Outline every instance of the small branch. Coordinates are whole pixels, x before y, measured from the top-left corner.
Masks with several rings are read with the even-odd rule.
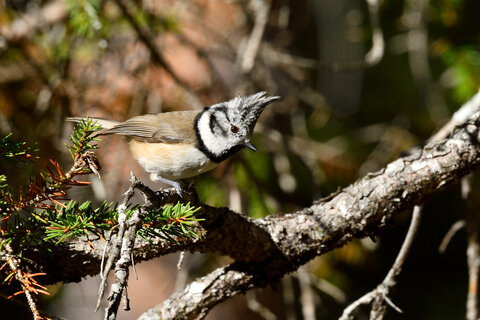
[[[180,252],[180,254],[179,259],[176,266],[177,267],[177,271],[181,272],[180,271],[185,257],[185,251],[184,251]]]
[[[138,229],[141,227],[149,208],[162,206],[153,198],[158,198],[154,192],[137,179],[133,173],[131,173],[131,184],[125,195],[124,199],[118,210],[118,220],[119,230],[116,238],[111,247],[103,274],[97,302],[97,311],[103,296],[107,277],[115,262],[115,273],[116,281],[111,286],[110,294],[107,299],[109,303],[105,310],[105,320],[112,320],[116,319],[118,308],[123,300],[126,310],[130,310],[127,289],[126,291],[129,274],[129,267],[133,265],[133,255],[135,247],[135,243]],[[137,188],[145,194],[145,204],[133,212],[129,219],[127,215],[127,207]],[[166,197],[161,197],[164,202]]]
[[[29,289],[25,283],[24,277],[20,268],[20,264],[19,260],[11,248],[10,244],[4,244],[4,246],[9,255],[8,262],[10,269],[15,273],[14,278],[19,282],[24,294],[25,294],[28,304],[33,316],[33,320],[40,320],[41,318],[34,299]]]
[[[333,62],[316,60],[292,55],[288,53],[280,51],[277,49],[267,45],[268,44],[264,44],[262,48],[262,53],[267,59],[280,64],[297,66],[298,67],[307,69],[330,70],[333,72],[351,72],[361,70],[370,66],[365,61],[345,62]]]
[[[356,309],[362,305],[367,304],[372,304],[372,308],[370,316],[370,320],[377,319],[383,319],[386,309],[386,302],[401,314],[402,312],[399,308],[395,306],[388,296],[397,283],[397,278],[401,271],[406,258],[407,257],[420,224],[422,207],[420,206],[415,206],[412,217],[411,223],[404,241],[395,261],[384,280],[373,290],[363,296],[346,308],[339,319],[340,320],[349,320],[354,318],[353,314]]]
[[[397,277],[401,271],[404,263],[407,257],[413,243],[414,238],[418,230],[420,224],[421,218],[422,206],[415,206],[413,212],[412,220],[409,227],[406,237],[392,268],[389,272],[386,278],[387,282],[395,282]]]
[[[408,30],[406,33],[406,43],[405,50],[408,56],[408,61],[411,74],[419,90],[431,119],[437,125],[443,124],[444,120],[450,115],[442,90],[438,82],[433,80],[430,64],[430,43],[427,25],[429,8],[429,1],[407,0],[405,3],[403,14],[400,20]]]
[[[135,19],[129,8],[133,3],[123,0],[115,0],[115,2],[120,8],[123,14],[127,20],[133,28],[137,34],[139,39],[143,42],[150,52],[153,58],[153,61],[159,64],[170,76],[174,81],[174,82],[188,93],[192,103],[196,107],[203,107],[203,105],[199,99],[187,83],[180,79],[170,65],[165,59],[161,53],[158,49],[155,43],[154,37],[150,30],[144,27],[140,26],[138,22]]]
[[[461,184],[462,196],[467,206],[467,215],[466,222],[468,242],[467,253],[468,277],[468,290],[466,308],[466,320],[477,320],[479,315],[478,306],[478,284],[480,260],[480,246],[478,236],[478,230],[479,226],[478,219],[478,213],[472,192],[472,174],[470,176],[463,178]]]
[[[242,54],[241,59],[241,69],[242,73],[249,73],[254,66],[255,60],[257,56],[267,22],[270,9],[270,0],[253,0],[251,3],[254,8],[253,9],[255,13],[255,19],[254,26],[251,33],[245,48]]]
[[[222,75],[218,68],[215,64],[215,60],[211,56],[220,55],[217,51],[213,51],[203,48],[196,44],[186,36],[178,31],[175,35],[178,40],[184,45],[195,51],[197,57],[205,62],[209,69],[211,74],[215,80],[219,84],[224,96],[230,97],[233,94],[230,89],[225,78]],[[228,46],[226,41],[221,44]],[[1,84],[1,77],[0,82]]]
[[[347,301],[347,297],[346,295],[341,289],[329,282],[324,279],[318,278],[310,273],[310,280],[312,284],[313,285],[320,291],[324,293],[332,298],[339,304],[345,304]]]
[[[349,62],[336,62],[322,61],[295,56],[280,51],[270,46],[263,45],[263,54],[269,59],[282,64],[298,66],[298,67],[312,69],[326,69],[335,72],[349,72],[361,70],[370,67],[374,66],[380,62],[384,55],[385,47],[385,43],[382,29],[380,25],[379,8],[381,0],[366,0],[369,13],[370,23],[372,30],[372,46],[366,54],[364,60]]]
[[[24,63],[12,64],[7,65],[0,65],[0,84],[4,85],[4,84],[21,82],[27,78],[33,77],[35,73],[35,69],[28,64]],[[11,129],[3,131],[7,132],[12,130]]]
[[[313,320],[317,319],[315,309],[315,297],[312,288],[311,283],[310,270],[308,270],[306,266],[303,266],[298,269],[297,276],[299,282],[300,290],[300,302],[302,311],[302,315],[304,320]]]
[[[385,48],[385,44],[383,36],[383,32],[380,25],[379,8],[381,0],[367,0],[368,10],[369,10],[370,24],[373,32],[372,39],[372,46],[365,56],[365,61],[368,66],[373,66],[379,63],[383,57]]]
[[[34,35],[37,31],[42,29],[46,25],[52,25],[61,21],[68,17],[68,12],[66,2],[62,0],[55,0],[49,2],[39,10],[35,12],[30,12],[15,20],[11,24],[0,27],[0,36],[5,38],[9,42],[18,42],[29,38]]]
[[[250,291],[245,294],[247,308],[256,313],[262,318],[266,320],[275,320],[278,318],[271,311],[259,302],[254,291]]]
[[[451,226],[449,230],[445,235],[438,249],[439,253],[445,253],[446,250],[448,245],[453,237],[458,231],[466,226],[466,222],[465,220],[461,220],[456,222]]]
[[[106,320],[112,320],[116,319],[117,311],[121,301],[125,301],[128,310],[128,298],[126,289],[129,273],[129,268],[132,264],[132,252],[134,248],[136,232],[141,225],[143,219],[146,213],[143,209],[137,209],[129,220],[124,222],[127,226],[123,239],[118,237],[117,240],[122,240],[121,247],[120,256],[115,265],[115,272],[116,282],[112,284],[110,294],[108,298],[109,304],[104,315]]]
[[[428,141],[437,141],[445,138],[458,126],[466,122],[468,118],[469,118],[475,113],[480,111],[480,91],[478,91],[473,97],[459,108],[453,115],[450,121],[446,124],[434,135]]]
[[[106,250],[108,257],[107,261],[103,269],[103,273],[101,276],[102,281],[99,287],[97,298],[96,311],[98,310],[102,301],[107,280],[109,272],[112,270],[115,262],[121,256],[125,232],[127,228],[127,224],[126,223],[127,219],[126,212],[127,206],[129,201],[133,195],[135,190],[134,185],[134,179],[131,185],[125,194],[124,199],[122,203],[118,208],[118,231],[116,237],[114,241],[106,244],[109,248],[103,250]]]

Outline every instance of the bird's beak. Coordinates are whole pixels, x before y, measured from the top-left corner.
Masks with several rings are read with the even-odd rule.
[[[251,150],[252,150],[256,152],[257,152],[257,150],[255,146],[249,141],[245,142],[244,146]]]

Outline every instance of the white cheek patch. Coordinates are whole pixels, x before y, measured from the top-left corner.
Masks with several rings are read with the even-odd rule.
[[[200,117],[198,124],[198,130],[201,140],[202,138],[203,143],[208,151],[217,156],[221,155],[224,152],[232,147],[232,143],[229,141],[228,136],[220,135],[215,135],[212,131],[210,127],[210,112],[204,112]]]

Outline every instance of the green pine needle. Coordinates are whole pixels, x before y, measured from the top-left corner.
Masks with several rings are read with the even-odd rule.
[[[6,136],[0,140],[0,158],[7,161],[12,162],[19,162],[34,161],[39,158],[36,154],[39,150],[33,147],[27,146],[26,142],[16,142],[12,141],[12,132]]]
[[[86,152],[90,150],[98,149],[99,148],[95,142],[97,142],[101,140],[97,137],[101,135],[97,132],[101,130],[102,126],[92,119],[88,118],[86,120],[82,119],[76,126],[69,139],[72,143],[72,145],[65,144],[69,151],[73,160],[78,155]]]

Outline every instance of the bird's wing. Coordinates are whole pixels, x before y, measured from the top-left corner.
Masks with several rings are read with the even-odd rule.
[[[156,142],[169,143],[193,143],[195,139],[194,120],[196,116],[200,111],[180,111],[174,112],[161,113],[153,115],[145,115],[134,117],[124,122],[118,124],[106,132],[106,134],[116,134],[128,136],[136,140],[154,143]]]

